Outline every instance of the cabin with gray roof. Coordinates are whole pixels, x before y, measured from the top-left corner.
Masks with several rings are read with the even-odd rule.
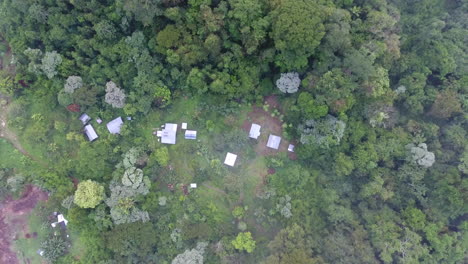
[[[110,133],[113,134],[120,134],[120,131],[123,124],[123,121],[121,117],[119,117],[113,120],[108,123],[107,122],[107,127]]]
[[[272,135],[270,134],[267,144],[267,147],[274,149],[279,149],[279,146],[281,141],[281,137],[274,135]]]
[[[96,132],[92,126],[92,125],[89,124],[84,127],[84,131],[89,140],[89,141],[93,141],[98,138],[98,136]]]
[[[250,132],[249,133],[249,137],[251,138],[258,139],[259,135],[260,137],[260,132],[261,126],[257,124],[253,123],[251,126]]]

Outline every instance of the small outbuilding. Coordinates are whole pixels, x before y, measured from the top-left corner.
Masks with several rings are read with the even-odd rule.
[[[113,134],[120,134],[120,131],[123,124],[123,121],[121,117],[119,117],[113,120],[108,123],[107,122],[107,127],[110,133]]]
[[[52,227],[56,227],[57,224],[61,224],[65,226],[67,226],[68,222],[69,221],[65,219],[63,215],[64,214],[58,214],[57,217],[57,222],[52,223],[51,225]]]
[[[197,135],[197,131],[191,130],[186,130],[185,135],[185,139],[196,139]]]
[[[98,138],[98,136],[96,132],[92,126],[92,125],[89,124],[84,127],[84,131],[89,140],[89,141],[93,141]]]
[[[289,152],[294,152],[294,148],[295,146],[291,144],[289,144],[288,149]]]
[[[190,186],[190,188],[194,188],[192,189],[197,188],[197,184],[195,183],[191,183]]]
[[[281,141],[281,137],[274,135],[272,135],[270,134],[267,144],[267,147],[274,149],[278,149]]]
[[[84,124],[82,125],[86,125],[91,119],[92,118],[85,113],[83,113],[79,118],[79,120]]]
[[[261,126],[257,124],[253,123],[251,126],[250,132],[249,133],[249,137],[251,138],[258,139],[259,135],[260,137],[260,132]]]
[[[187,129],[187,123],[182,123],[181,128],[182,129],[184,130]]]
[[[163,130],[162,129],[161,138],[161,142],[165,144],[176,144],[176,137],[177,129],[178,125],[176,124],[170,123],[166,123]]]
[[[225,164],[232,167],[233,165],[234,167],[237,157],[237,155],[232,153],[228,152],[225,159],[224,164]]]

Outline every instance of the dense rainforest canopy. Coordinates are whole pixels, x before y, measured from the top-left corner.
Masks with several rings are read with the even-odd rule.
[[[0,53],[5,57],[0,74],[0,104],[6,105],[8,125],[31,155],[13,163],[0,161],[0,198],[21,192],[23,184],[32,183],[51,193],[44,212],[60,211],[66,216],[72,240],[44,236],[45,258],[55,263],[266,263],[466,263],[468,246],[468,94],[468,2],[460,0],[62,0],[0,0]],[[265,113],[263,129],[277,129],[285,140],[295,145],[294,154],[286,152],[263,153],[242,128],[243,121],[251,125],[256,113]],[[188,142],[179,137],[177,145],[162,145],[152,133],[165,122],[185,122],[199,131],[199,139]],[[84,111],[90,116],[99,138],[90,143],[83,134],[83,124],[78,118]],[[105,123],[119,116],[125,119],[120,135],[108,133]],[[221,164],[227,151],[239,154],[237,165],[231,168]],[[189,190],[187,183],[198,183],[198,188]]]

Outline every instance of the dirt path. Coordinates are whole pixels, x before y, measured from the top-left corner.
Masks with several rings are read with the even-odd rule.
[[[27,229],[27,216],[36,206],[39,201],[46,201],[48,198],[48,194],[37,187],[29,184],[24,191],[20,199],[14,200],[10,197],[6,198],[0,205],[0,263],[19,264],[19,261],[16,254],[12,248],[13,241],[17,238],[19,233],[23,230]]]
[[[203,183],[202,185],[221,194],[223,195],[227,195],[226,192],[216,187],[214,187],[206,183]]]

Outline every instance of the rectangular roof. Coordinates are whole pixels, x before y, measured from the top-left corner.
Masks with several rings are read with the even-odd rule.
[[[260,134],[260,132],[261,126],[257,124],[253,123],[250,130],[249,135],[250,138],[258,139],[258,138]]]
[[[79,118],[79,119],[83,124],[84,125],[92,119],[85,113],[83,113]]]
[[[275,149],[278,149],[281,141],[281,137],[273,135],[270,134],[267,144],[267,147]]]
[[[121,127],[123,123],[123,121],[121,117],[119,117],[113,120],[108,123],[107,122],[107,127],[110,133],[113,134],[120,134]]]
[[[294,152],[294,148],[295,146],[291,144],[289,144],[288,149],[289,152]]]
[[[162,129],[161,138],[161,142],[165,144],[176,144],[176,140],[177,126],[179,125],[171,123],[166,123],[163,130]]]
[[[232,153],[228,152],[225,159],[224,164],[231,166],[235,166],[234,165],[237,158],[237,155]]]
[[[186,130],[185,133],[185,138],[188,139],[196,139],[197,135],[197,131],[191,130]]]
[[[87,136],[90,142],[91,141],[92,141],[98,138],[98,136],[93,127],[91,126],[93,125],[87,125],[84,127],[84,131]]]

